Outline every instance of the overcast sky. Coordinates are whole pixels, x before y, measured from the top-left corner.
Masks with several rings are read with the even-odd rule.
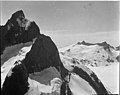
[[[71,44],[80,41],[84,40],[88,42],[94,42],[92,43],[106,41],[112,45],[117,46],[119,43],[119,7],[118,2],[110,2],[106,1],[102,2],[89,1],[89,2],[78,1],[76,2],[72,1],[64,2],[66,1],[61,2],[57,1],[48,2],[38,1],[34,2],[30,1],[19,1],[21,2],[15,1],[9,1],[3,2],[1,2],[1,24],[4,25],[11,16],[11,14],[18,10],[22,9],[24,11],[26,18],[28,18],[30,20],[34,20],[38,25],[40,27],[41,33],[43,33],[47,35],[50,35],[53,40],[57,45],[59,47],[63,47]]]

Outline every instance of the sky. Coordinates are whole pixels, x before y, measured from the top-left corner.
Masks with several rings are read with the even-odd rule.
[[[1,21],[1,25],[4,25],[14,12],[15,12],[22,9],[27,19],[31,20],[36,22],[40,29],[40,33],[42,33],[50,36],[57,46],[58,47],[63,47],[79,42],[83,41],[83,40],[87,42],[94,43],[106,41],[110,44],[114,46],[118,46],[119,44],[119,3],[114,1],[66,1],[2,1],[0,2],[1,12],[1,16],[0,14]]]

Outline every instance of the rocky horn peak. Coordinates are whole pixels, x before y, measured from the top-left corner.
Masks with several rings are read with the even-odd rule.
[[[1,44],[2,47],[1,48],[1,54],[5,48],[5,47],[10,46],[17,44],[24,43],[31,41],[39,35],[40,33],[39,27],[37,25],[34,21],[29,21],[29,20],[25,18],[24,12],[21,10],[18,11],[12,14],[11,18],[7,21],[6,25],[2,26],[0,26],[1,34],[0,32]]]
[[[24,17],[25,18],[24,12],[21,10],[18,11],[13,14],[12,15],[11,19],[14,19],[20,17]]]
[[[76,43],[79,44],[80,46],[80,44],[89,46],[90,45],[94,45],[94,44],[86,42],[84,40],[81,42]]]

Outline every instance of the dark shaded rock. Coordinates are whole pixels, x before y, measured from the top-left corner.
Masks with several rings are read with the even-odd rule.
[[[119,63],[120,61],[120,56],[119,54],[116,58]]]
[[[108,58],[106,60],[108,63],[113,62],[115,61],[108,56]]]
[[[93,45],[95,44],[84,42],[86,41],[82,41],[81,44],[89,46],[89,45]]]
[[[44,35],[40,35],[36,40],[32,47],[30,52],[28,53],[27,53],[26,57],[23,61],[23,62],[25,65],[27,69],[28,73],[40,72],[41,71],[44,69],[54,65],[55,67],[56,65],[56,67],[60,65],[60,60],[58,59],[57,50],[57,49],[54,44],[51,40],[50,37]]]
[[[40,34],[39,30],[40,32],[39,28],[34,21],[32,22],[31,22],[25,18],[25,16],[22,10],[19,11],[15,12],[12,16],[7,22],[4,26],[0,26],[0,35],[1,49],[0,54],[2,54],[5,48],[5,47],[21,43],[25,43],[26,42],[31,41]]]
[[[98,94],[108,94],[108,93],[105,87],[104,86],[94,73],[90,74],[90,75],[85,71],[80,68],[76,67],[74,67],[73,72],[75,73],[88,82],[91,86],[96,92]]]
[[[4,95],[24,95],[28,90],[29,89],[28,84],[28,75],[26,70],[26,66],[25,68],[24,64],[19,64],[21,65],[16,65],[12,70],[13,74],[12,72],[11,76],[7,76],[4,82],[3,87],[1,91],[1,94]]]
[[[65,76],[65,72],[67,72],[67,69],[66,71],[60,59],[58,51],[56,46],[52,40],[51,39],[51,38],[42,34],[40,34],[37,38],[31,49],[31,51],[27,53],[26,58],[22,61],[23,65],[24,63],[26,67],[29,74],[30,73],[39,72],[45,69],[51,67],[49,66],[55,67],[58,71],[62,73],[63,74],[61,74],[63,78]]]
[[[83,41],[81,42],[76,43],[79,45],[83,44],[81,45],[88,45],[86,46],[94,45],[98,45],[104,47],[104,49],[113,48],[113,49],[115,48],[106,42],[98,43],[96,43],[92,44],[94,43],[90,43]]]
[[[110,52],[111,52],[110,48],[114,49],[115,48],[106,42],[101,42],[103,43],[95,43],[100,46],[101,46],[106,50]]]
[[[64,81],[61,86],[61,93],[60,91],[61,95],[73,95],[70,89],[67,81]]]
[[[86,46],[94,45],[96,44],[89,43],[84,41],[76,43],[79,45],[83,44],[81,45],[88,45]]]
[[[106,42],[98,43],[94,43],[94,44],[83,41],[82,42],[78,42],[77,45],[87,45],[85,46],[97,45],[103,47],[105,51],[109,52],[110,54],[111,52],[111,47],[113,49],[115,48]]]
[[[115,50],[120,51],[120,45],[115,48],[117,49]]]
[[[97,43],[98,45],[103,46],[107,46],[108,45],[106,41],[105,42],[99,43]]]

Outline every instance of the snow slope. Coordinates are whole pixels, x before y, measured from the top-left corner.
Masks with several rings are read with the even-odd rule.
[[[108,90],[112,92],[112,94],[118,94],[119,92],[119,63],[115,63],[117,64],[113,64],[109,66],[94,67],[89,66],[89,67],[93,72],[94,70],[94,72],[103,83]]]
[[[75,74],[71,74],[70,81],[69,85],[71,90],[73,94],[74,95],[85,95],[96,94],[96,93],[92,87],[83,79],[79,77],[79,76]]]

